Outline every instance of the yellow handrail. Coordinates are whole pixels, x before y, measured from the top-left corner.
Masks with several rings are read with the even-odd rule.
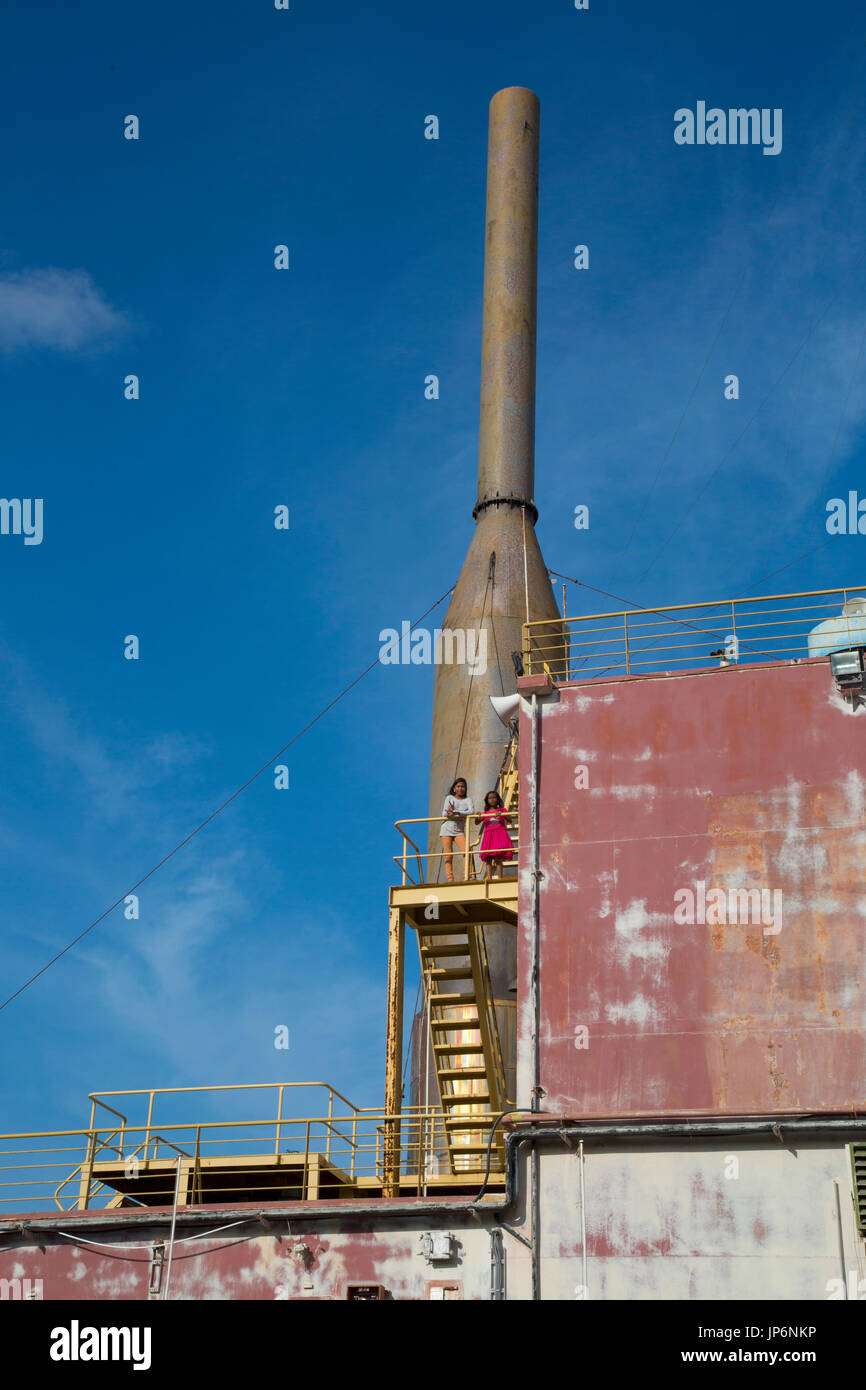
[[[408,825],[427,824],[441,824],[445,818],[441,815],[433,817],[407,818],[395,822],[395,828],[404,838],[404,846],[402,855],[393,855],[394,862],[402,871],[402,885],[409,883],[420,885],[437,883],[439,878],[425,877],[422,861],[426,862],[429,870],[432,866],[432,861],[443,861],[446,857],[444,851],[423,853],[403,827]],[[473,841],[470,834],[465,837],[465,849],[453,852],[463,858],[464,877],[463,882],[475,877],[474,857],[482,838],[481,832]],[[409,876],[406,849],[407,841],[412,847],[418,868],[418,877],[417,881]],[[519,820],[519,812],[503,810],[503,814],[516,828]],[[467,813],[467,821],[480,821],[481,812]],[[472,872],[470,876],[470,859],[472,863]]]
[[[79,1180],[77,1206],[80,1210],[103,1207],[109,1201],[132,1199],[139,1205],[164,1205],[166,1174],[173,1166],[175,1155],[182,1155],[187,1173],[185,1202],[217,1199],[232,1193],[245,1202],[260,1176],[259,1191],[278,1193],[280,1175],[288,1167],[300,1176],[300,1187],[314,1197],[315,1162],[328,1165],[331,1184],[370,1183],[383,1168],[386,1142],[397,1132],[400,1136],[403,1178],[416,1185],[430,1156],[439,1150],[445,1129],[446,1110],[408,1105],[399,1115],[380,1109],[359,1110],[351,1116],[282,1117],[282,1134],[293,1146],[278,1153],[258,1139],[274,1119],[193,1121],[162,1126],[158,1133],[145,1123],[126,1126],[128,1146],[122,1156],[113,1142],[118,1130],[41,1131],[0,1136],[0,1206],[34,1213],[49,1207],[69,1210],[61,1198],[71,1181]],[[71,1158],[69,1140],[78,1139],[85,1152],[76,1164]],[[130,1171],[129,1164],[140,1159],[141,1170]],[[30,1155],[38,1161],[29,1164],[21,1161]],[[173,1156],[161,1156],[166,1147]]]
[[[523,624],[523,656],[526,675],[545,671],[558,681],[565,681],[611,675],[633,676],[637,670],[659,669],[665,662],[699,668],[711,663],[727,666],[757,661],[804,659],[808,654],[807,638],[812,628],[822,617],[849,621],[849,639],[857,646],[866,626],[866,616],[846,614],[828,600],[841,600],[844,609],[850,595],[866,596],[866,584],[842,588],[745,597],[650,608],[634,608],[562,619],[554,636],[549,620]],[[723,651],[708,652],[706,638],[723,645]],[[817,603],[791,601],[825,600]]]

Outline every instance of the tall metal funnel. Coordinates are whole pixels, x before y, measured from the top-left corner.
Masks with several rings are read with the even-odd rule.
[[[466,778],[475,805],[480,809],[485,792],[495,787],[504,751],[503,728],[488,697],[511,693],[517,685],[510,653],[521,649],[523,622],[560,618],[535,534],[534,461],[539,105],[536,95],[518,86],[499,91],[490,102],[483,307],[478,497],[474,511],[475,531],[442,627],[478,635],[476,650],[487,660],[437,665],[435,677],[429,816],[439,816],[446,792],[458,774]],[[485,933],[507,1073],[514,1065],[514,995],[508,991],[517,972],[514,927],[490,926]],[[439,851],[439,825],[431,825],[429,852]],[[508,1094],[514,1096],[512,1072]]]

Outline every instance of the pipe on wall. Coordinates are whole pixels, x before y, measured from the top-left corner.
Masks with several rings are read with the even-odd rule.
[[[497,1229],[490,1231],[491,1272],[491,1301],[505,1301],[505,1262],[504,1249],[501,1229]]]
[[[584,1140],[580,1139],[578,1147],[579,1159],[579,1175],[581,1218],[582,1283],[584,1300],[588,1297],[588,1280],[586,1234],[586,1204]]]
[[[759,1119],[720,1119],[688,1122],[598,1123],[569,1124],[555,1123],[536,1127],[515,1129],[505,1134],[505,1189],[500,1207],[485,1206],[484,1210],[494,1210],[500,1214],[514,1205],[518,1195],[517,1172],[517,1150],[520,1144],[557,1141],[569,1144],[589,1139],[610,1140],[625,1139],[652,1143],[655,1139],[757,1137],[771,1134],[784,1145],[783,1131],[790,1135],[857,1135],[866,1133],[866,1114],[851,1117],[825,1116],[771,1117]]]
[[[539,971],[540,967],[539,872],[538,756],[539,748],[539,723],[538,696],[533,692],[531,699],[530,824],[531,958],[530,1000],[531,1014],[531,1064],[532,1086],[530,1101],[531,1112],[538,1113],[540,1106],[539,1035],[540,1021]],[[537,1151],[533,1145],[530,1161],[531,1217],[531,1296],[534,1301],[540,1301],[540,1174]]]

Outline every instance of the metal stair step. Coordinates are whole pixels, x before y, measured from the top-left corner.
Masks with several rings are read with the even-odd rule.
[[[501,1095],[503,1084],[497,1070],[499,1053],[488,995],[490,987],[484,932],[471,924],[422,923],[417,926],[419,952],[422,970],[429,984],[429,1021],[437,1084],[451,1172],[455,1174],[481,1168],[489,1150],[486,1140],[502,1107]],[[490,1151],[501,1169],[505,1139],[496,1131]],[[442,1041],[450,1035],[472,1037],[470,1042]],[[447,1065],[456,1061],[467,1061],[467,1066]],[[455,992],[462,984],[466,993]]]
[[[484,1154],[488,1152],[488,1144],[470,1145],[448,1144],[449,1154],[452,1159],[461,1155]],[[497,1142],[494,1138],[493,1150],[495,1153],[497,1146]]]
[[[459,923],[446,924],[439,922],[416,927],[416,930],[419,936],[424,937],[429,936],[446,935],[455,936],[466,935],[466,930],[465,926]]]
[[[487,1078],[487,1066],[474,1066],[476,1067],[452,1068],[437,1068],[437,1075],[440,1079],[459,1080],[474,1080]],[[450,1098],[446,1096],[444,1100]]]

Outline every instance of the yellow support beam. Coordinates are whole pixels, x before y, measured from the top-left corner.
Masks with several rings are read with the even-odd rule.
[[[386,1038],[386,1063],[385,1110],[387,1115],[398,1116],[402,1109],[402,1066],[405,927],[403,913],[392,904],[389,915],[388,972]],[[399,1196],[400,1158],[400,1120],[386,1120],[383,1155],[383,1196]]]

